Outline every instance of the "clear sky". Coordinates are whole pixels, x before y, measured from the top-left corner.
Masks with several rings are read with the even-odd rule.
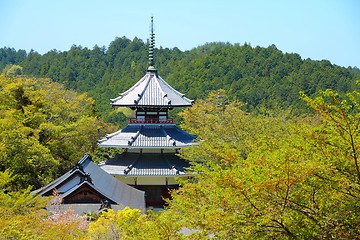
[[[360,0],[179,0],[175,1],[170,0],[70,0],[0,0],[0,47],[9,47],[17,49],[24,49],[28,52],[32,49],[42,54],[54,49],[61,51],[68,51],[74,43],[92,49],[95,45],[108,47],[115,38],[124,36],[130,39],[137,37],[145,41],[149,37],[150,19],[154,15],[156,42],[156,47],[178,48],[182,50],[188,50],[208,42],[218,41],[243,44],[250,43],[253,47],[257,46],[266,47],[274,43],[282,52],[299,53],[303,59],[310,58],[314,60],[326,59],[340,66],[356,66],[360,68]]]

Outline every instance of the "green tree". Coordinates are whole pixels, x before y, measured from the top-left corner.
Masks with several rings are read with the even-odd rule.
[[[327,200],[328,203],[324,206],[324,210],[332,235],[338,238],[350,238],[360,235],[359,229],[354,227],[360,225],[360,166],[358,157],[359,155],[360,137],[359,123],[360,125],[360,91],[347,92],[346,97],[341,97],[336,91],[330,90],[322,91],[322,96],[312,99],[303,94],[304,99],[321,118],[322,123],[309,131],[307,137],[313,149],[318,152],[318,162],[326,167],[327,172],[319,173],[319,181],[328,188],[331,194]]]
[[[168,215],[166,211],[161,213],[148,212],[147,214],[143,214],[137,209],[131,209],[126,207],[122,210],[114,211],[111,209],[102,213],[98,219],[94,222],[91,222],[88,231],[89,239],[122,239],[126,240],[147,239],[152,239],[156,240],[163,239],[184,239],[184,235],[180,232],[181,226],[172,216]]]
[[[6,76],[11,77],[15,76],[20,75],[22,74],[22,70],[23,68],[21,66],[8,64],[5,68],[4,67],[3,74]]]
[[[87,152],[92,153],[96,148],[98,139],[114,129],[97,117],[93,99],[89,98],[86,94],[78,94],[72,91],[65,90],[60,84],[53,83],[47,79],[21,78],[17,77],[11,78],[0,76],[0,88],[2,93],[0,97],[0,170],[10,169],[14,174],[15,178],[13,186],[23,188],[32,185],[37,188],[47,183],[66,171],[80,159]]]

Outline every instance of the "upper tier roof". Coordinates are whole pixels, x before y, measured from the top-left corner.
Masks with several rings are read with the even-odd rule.
[[[184,95],[173,88],[164,80],[158,75],[156,69],[150,67],[144,77],[139,80],[136,84],[126,91],[114,99],[111,99],[111,103],[113,107],[155,107],[169,108],[176,107],[182,107],[191,106],[194,101],[187,98]]]

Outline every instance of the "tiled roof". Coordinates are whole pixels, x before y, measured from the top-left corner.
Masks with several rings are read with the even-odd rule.
[[[108,160],[104,163],[99,165],[102,169],[112,175],[133,176],[173,176],[188,175],[185,173],[185,169],[190,166],[188,162],[182,159],[174,154],[168,153],[148,153],[144,154],[138,153],[129,153],[125,152],[118,155],[114,158]]]
[[[142,124],[130,124],[123,129],[111,134],[106,135],[103,139],[99,140],[99,146],[102,147],[134,148],[178,148],[190,146],[196,144],[194,141],[196,137],[179,128],[174,124]]]
[[[184,95],[173,88],[158,75],[156,70],[154,71],[147,71],[144,77],[139,80],[136,84],[116,98],[111,100],[112,106],[143,107],[174,107],[191,106],[194,100],[187,99]]]
[[[52,194],[55,189],[64,197],[66,197],[84,184],[86,184],[112,202],[124,207],[128,206],[132,208],[145,209],[145,201],[144,192],[136,189],[118,180],[103,170],[97,165],[93,163],[90,156],[87,153],[78,163],[75,167],[60,177],[49,184],[33,192],[33,193],[47,196]]]

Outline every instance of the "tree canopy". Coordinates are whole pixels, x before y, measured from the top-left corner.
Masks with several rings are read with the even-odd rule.
[[[26,188],[31,185],[37,188],[49,182],[72,167],[86,152],[94,152],[97,146],[97,140],[115,129],[97,117],[94,100],[88,97],[86,93],[80,94],[65,89],[62,85],[52,82],[48,79],[20,77],[7,77],[0,74],[0,171],[10,170],[15,176],[13,187]]]

